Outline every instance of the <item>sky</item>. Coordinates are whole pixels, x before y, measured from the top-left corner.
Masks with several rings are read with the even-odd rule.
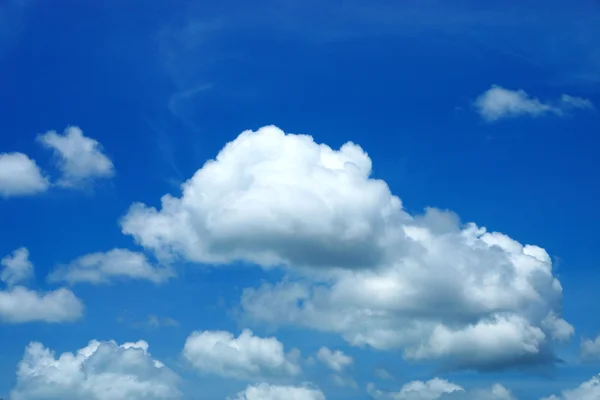
[[[0,398],[4,400],[367,400],[600,400],[599,261],[597,251],[600,101],[600,3],[591,0],[507,1],[497,5],[473,0],[331,1],[144,1],[6,0],[0,2]]]

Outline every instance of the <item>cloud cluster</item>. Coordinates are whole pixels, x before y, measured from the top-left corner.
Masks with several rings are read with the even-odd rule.
[[[29,261],[29,251],[25,248],[20,248],[1,260],[0,280],[5,284],[6,288],[0,291],[0,322],[11,323],[23,323],[41,321],[53,323],[73,321],[82,317],[84,307],[82,303],[70,290],[63,288],[47,292],[38,292],[17,284],[27,280],[34,276],[33,264]]]
[[[245,290],[241,301],[246,317],[273,325],[292,324],[340,334],[353,345],[368,345],[378,349],[403,349],[405,357],[413,359],[438,359],[455,368],[494,369],[524,364],[553,362],[552,342],[569,339],[574,329],[561,318],[562,286],[553,275],[551,259],[545,250],[535,245],[523,245],[504,234],[487,230],[472,223],[461,224],[458,216],[448,211],[428,208],[423,215],[411,215],[404,210],[400,198],[392,194],[386,183],[370,177],[372,166],[369,156],[358,145],[348,142],[338,150],[315,142],[310,136],[289,134],[269,125],[256,131],[245,131],[221,150],[215,160],[209,161],[183,185],[181,198],[164,195],[160,209],[136,203],[121,221],[123,233],[132,234],[136,241],[162,258],[180,258],[201,263],[225,263],[241,260],[267,267],[282,266],[301,279],[290,278],[280,283]]]
[[[273,337],[263,338],[256,336],[249,330],[244,330],[237,338],[229,332],[223,331],[213,331],[193,332],[187,339],[182,353],[184,358],[199,372],[237,379],[256,379],[263,377],[282,375],[294,376],[299,374],[301,370],[297,362],[297,350],[285,355],[283,344]]]
[[[590,100],[563,94],[558,101],[547,102],[543,102],[536,98],[531,96],[523,90],[514,90],[506,89],[497,85],[492,85],[487,91],[482,94],[475,100],[474,105],[483,119],[492,122],[500,119],[517,117],[522,116],[530,116],[535,117],[548,114],[552,114],[560,116],[565,115],[569,110],[576,109],[593,109],[594,106]]]
[[[85,136],[79,127],[73,126],[67,128],[62,135],[52,130],[38,137],[38,142],[48,149],[53,151],[61,176],[54,184],[64,187],[84,187],[94,180],[101,178],[111,178],[114,174],[114,167],[112,161],[105,155],[99,142],[94,139]],[[0,196],[6,198],[11,197],[35,195],[48,190],[52,184],[49,178],[40,168],[37,163],[25,154],[17,152],[0,153]]]
[[[168,400],[180,398],[179,385],[179,377],[173,372],[158,361],[153,359],[148,351],[148,344],[144,341],[119,345],[115,341],[101,342],[94,339],[85,347],[74,353],[64,353],[56,357],[54,352],[37,342],[30,343],[17,369],[17,385],[11,393],[12,400],[45,400],[50,399],[73,400]]]
[[[106,252],[100,252],[88,254],[80,257],[65,265],[61,265],[50,274],[48,278],[50,282],[66,282],[72,285],[78,283],[86,282],[94,284],[106,284],[121,279],[147,280],[157,284],[162,283],[174,276],[174,272],[169,268],[152,265],[144,254],[125,249],[116,248]]]
[[[376,400],[442,400],[446,399],[463,400],[517,400],[511,392],[500,384],[494,384],[490,389],[480,389],[466,390],[460,386],[443,379],[435,378],[428,381],[415,381],[407,383],[397,392],[385,392],[377,389],[373,383],[368,384],[367,389],[368,394]]]

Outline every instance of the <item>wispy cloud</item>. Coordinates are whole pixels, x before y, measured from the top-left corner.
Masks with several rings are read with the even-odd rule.
[[[475,100],[474,105],[477,111],[484,120],[491,122],[506,118],[511,118],[523,116],[527,116],[536,117],[551,114],[559,116],[564,116],[569,110],[578,109],[593,109],[594,106],[590,100],[584,98],[571,96],[564,94],[557,100],[544,102],[535,97],[533,97],[523,90],[510,90],[497,85],[492,85],[489,89],[482,94]]]
[[[498,5],[467,0],[447,2],[441,0],[364,2],[359,0],[348,0],[344,4],[311,0],[299,2],[267,0],[263,2],[245,5],[238,2],[234,6],[226,1],[220,6],[228,12],[206,13],[204,9],[190,8],[185,11],[186,23],[163,30],[161,37],[167,67],[177,83],[186,82],[184,88],[191,87],[191,77],[222,59],[232,50],[226,46],[228,39],[250,31],[270,35],[275,32],[286,37],[319,43],[344,41],[369,36],[391,35],[418,36],[428,32],[443,34],[445,39],[463,44],[470,43],[477,47],[518,59],[522,62],[544,69],[557,78],[571,82],[600,83],[600,45],[595,38],[600,36],[600,6],[593,2],[580,2],[573,4],[555,0],[548,0],[541,9],[535,1],[507,2]],[[198,54],[192,61],[180,62],[183,54]]]
[[[24,29],[26,25],[26,19],[30,6],[31,0],[5,0],[0,3],[0,58],[12,46]]]

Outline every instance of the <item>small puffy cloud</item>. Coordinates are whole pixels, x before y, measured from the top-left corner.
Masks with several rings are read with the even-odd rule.
[[[325,365],[329,368],[337,372],[340,372],[353,363],[353,359],[339,350],[333,351],[326,347],[321,347],[317,354],[317,358]]]
[[[144,341],[119,345],[115,341],[101,342],[93,339],[88,345],[74,353],[64,353],[56,357],[54,352],[37,342],[30,343],[18,367],[16,388],[11,392],[11,400],[46,400],[50,399],[73,400],[149,400],[176,399],[181,396],[178,389],[179,377],[173,372],[158,361],[153,359],[148,351],[148,344]]]
[[[487,91],[482,94],[475,100],[474,104],[481,117],[490,122],[505,118],[509,118],[523,116],[530,116],[535,117],[547,114],[564,115],[569,109],[593,109],[594,107],[590,100],[564,94],[558,101],[550,102],[543,102],[536,98],[532,97],[523,90],[512,90],[506,89],[497,85],[492,85]]]
[[[157,284],[164,282],[174,276],[174,272],[168,267],[160,267],[152,265],[144,254],[124,249],[117,248],[106,252],[100,252],[88,254],[80,257],[65,265],[61,265],[48,276],[48,280],[52,282],[59,282],[63,281],[72,285],[78,283],[86,282],[94,284],[107,284],[119,279],[144,280],[148,280]]]
[[[16,286],[8,290],[0,291],[0,321],[7,323],[24,323],[38,321],[53,323],[66,322],[77,320],[82,316],[84,307],[82,303],[70,290],[63,288],[44,293],[34,291],[20,286]]]
[[[49,180],[44,175],[34,160],[30,159],[26,154],[15,152],[13,153],[4,153],[0,154],[0,196],[5,197],[34,195],[45,191],[49,188],[50,184]]]
[[[54,323],[74,321],[82,316],[84,308],[82,303],[70,290],[63,288],[47,292],[38,292],[16,284],[25,281],[34,276],[34,268],[29,259],[29,251],[23,247],[16,250],[10,255],[4,257],[0,262],[1,269],[0,280],[5,284],[6,288],[0,291],[0,322],[17,324],[38,321]]]
[[[263,338],[254,335],[251,331],[246,329],[236,338],[232,333],[224,331],[213,331],[193,332],[187,339],[183,351],[183,357],[199,372],[237,379],[252,379],[264,376],[287,375],[293,376],[299,374],[301,370],[297,362],[297,351],[286,355],[283,344],[273,337]]]
[[[245,289],[241,301],[243,316],[249,320],[274,326],[293,325],[339,334],[353,346],[367,345],[377,349],[402,349],[406,358],[440,360],[452,367],[485,370],[511,367],[516,365],[554,362],[553,344],[572,335],[572,327],[561,316],[562,286],[553,274],[551,258],[542,247],[518,242],[503,233],[490,231],[473,223],[464,224],[453,212],[429,208],[422,214],[410,215],[384,181],[371,178],[372,163],[366,152],[351,141],[336,149],[315,142],[311,136],[288,134],[270,125],[256,131],[245,131],[221,150],[215,159],[207,162],[183,185],[181,197],[165,194],[158,209],[141,203],[133,204],[122,220],[122,230],[160,258],[173,258],[205,264],[226,264],[240,260],[266,267],[282,267],[292,272],[289,278],[280,283]]]
[[[591,361],[596,361],[600,360],[600,334],[594,339],[582,339],[580,346],[580,352],[582,360]]]
[[[237,397],[227,399],[230,400],[324,400],[327,398],[319,389],[307,384],[300,386],[284,386],[270,385],[266,383],[263,383],[258,385],[250,385],[243,391],[237,394]]]
[[[57,184],[64,187],[78,187],[86,184],[95,179],[102,178],[108,178],[114,176],[114,167],[112,161],[103,153],[103,149],[99,142],[94,139],[84,136],[83,132],[79,127],[73,126],[67,128],[61,135],[55,131],[49,131],[42,135],[38,136],[38,140],[43,146],[52,150],[57,159],[58,167],[62,174]]]
[[[587,381],[581,384],[578,388],[570,390],[566,390],[561,393],[561,395],[552,395],[540,400],[595,400],[600,399],[600,374]]]
[[[21,247],[13,252],[12,255],[5,256],[0,262],[1,269],[0,276],[0,280],[10,287],[16,284],[29,279],[34,276],[33,264],[29,261],[29,252],[27,248]]]
[[[517,400],[511,392],[503,386],[499,384],[494,384],[490,389],[480,389],[466,390],[460,386],[443,379],[435,378],[428,381],[414,381],[406,384],[397,392],[385,392],[378,389],[371,383],[368,384],[367,389],[368,394],[373,398],[377,400]]]

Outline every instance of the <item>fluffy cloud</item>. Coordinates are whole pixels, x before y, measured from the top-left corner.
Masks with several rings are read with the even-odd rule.
[[[12,400],[45,400],[50,399],[73,400],[144,400],[175,399],[181,397],[178,388],[178,376],[158,361],[154,360],[148,352],[148,344],[142,341],[120,345],[112,341],[104,342],[93,340],[85,347],[74,353],[63,353],[58,357],[50,350],[44,347],[41,343],[33,342],[27,347],[23,359],[19,364],[17,372],[17,384],[11,395]]]
[[[464,224],[451,212],[428,208],[423,215],[411,215],[404,210],[400,199],[393,195],[385,182],[370,178],[371,160],[357,144],[346,143],[338,151],[317,143],[310,136],[287,134],[270,125],[255,132],[246,131],[224,147],[214,160],[209,161],[183,185],[181,198],[164,195],[160,210],[138,203],[133,205],[121,222],[124,233],[133,235],[137,242],[161,257],[177,257],[201,263],[225,263],[241,260],[266,267],[281,266],[294,273],[282,283],[244,290],[242,305],[246,317],[273,325],[292,324],[340,334],[353,345],[368,345],[378,349],[401,348],[408,359],[441,359],[449,365],[459,368],[493,369],[528,363],[553,362],[552,342],[570,337],[573,328],[561,318],[562,286],[553,275],[551,259],[544,249],[534,245],[524,245],[501,233],[489,231],[472,223]]]
[[[297,361],[295,352],[285,355],[283,344],[273,337],[265,338],[254,336],[250,330],[244,330],[236,339],[232,333],[224,331],[213,331],[193,332],[187,339],[183,351],[183,357],[200,372],[238,379],[249,379],[272,375],[298,375],[301,371]]]
[[[0,260],[0,265],[2,268],[0,275],[0,280],[4,282],[9,287],[26,280],[30,279],[34,274],[33,265],[29,259],[29,252],[27,248],[23,247],[16,250],[10,255],[6,256]]]
[[[0,321],[8,323],[24,323],[38,321],[54,323],[73,321],[78,319],[82,316],[84,307],[81,301],[68,289],[62,288],[45,293],[36,292],[20,286],[17,286],[8,290],[0,291]]]
[[[0,154],[0,196],[5,197],[33,195],[47,190],[50,185],[49,181],[43,174],[35,161],[31,159],[25,154],[15,152],[13,153],[4,153]]]
[[[547,397],[541,400],[595,400],[600,399],[600,375],[597,375],[588,381],[584,382],[577,389],[563,391],[561,395],[558,396],[554,395]]]
[[[337,372],[341,372],[348,366],[352,364],[353,360],[350,356],[348,356],[341,351],[333,351],[326,347],[321,347],[317,354],[317,358],[324,364],[329,368]]]
[[[38,141],[45,147],[53,150],[58,162],[58,166],[61,171],[62,175],[57,184],[64,187],[75,187],[83,185],[94,179],[101,178],[107,178],[114,175],[114,167],[112,161],[102,152],[102,148],[99,142],[91,138],[84,136],[80,128],[73,126],[66,129],[62,135],[54,131],[50,131],[38,137]]]
[[[460,386],[442,379],[436,378],[428,381],[414,381],[406,384],[397,392],[384,392],[377,389],[371,382],[367,387],[367,391],[371,397],[377,400],[440,400],[448,399],[461,400],[517,400],[510,391],[501,385],[497,384],[493,385],[490,389],[475,389],[467,391]]]
[[[515,117],[528,115],[534,117],[546,114],[564,115],[569,109],[594,109],[593,104],[587,99],[566,95],[562,95],[558,101],[545,103],[536,98],[532,97],[522,90],[510,90],[493,84],[492,87],[482,94],[475,100],[474,104],[477,110],[484,119],[488,121],[494,121],[505,118]]]
[[[81,317],[84,309],[83,304],[70,290],[63,288],[45,293],[33,291],[21,286],[14,285],[34,276],[33,265],[29,260],[29,251],[25,248],[20,248],[0,261],[2,268],[0,275],[0,280],[8,287],[0,291],[0,321],[8,323],[24,323],[36,321],[41,321],[54,323],[72,321]]]
[[[582,359],[590,361],[595,361],[600,360],[600,335],[593,339],[582,339],[580,346],[580,351]]]
[[[153,266],[148,260],[145,255],[125,249],[113,249],[107,252],[99,252],[85,255],[76,259],[68,264],[60,266],[49,275],[48,279],[53,282],[57,282],[64,281],[73,284],[84,282],[96,284],[102,284],[109,283],[118,279],[127,279],[148,280],[155,283],[162,283],[175,275],[170,268]]]
[[[318,389],[308,385],[298,386],[279,386],[262,383],[262,384],[249,386],[242,392],[238,393],[236,397],[228,400],[324,400],[326,399],[323,393]]]
[[[266,266],[281,264],[318,267],[340,266],[363,267],[379,263],[384,255],[387,243],[395,231],[392,224],[402,217],[400,200],[391,195],[386,184],[382,181],[368,179],[371,169],[371,160],[361,148],[348,142],[338,152],[324,145],[316,145],[310,136],[286,135],[276,127],[266,127],[256,132],[246,131],[222,150],[214,161],[209,161],[184,185],[182,198],[163,195],[161,211],[138,203],[133,205],[122,221],[122,232],[133,235],[141,245],[155,250],[161,255],[179,255],[193,261],[209,263],[227,263],[242,259]]]

